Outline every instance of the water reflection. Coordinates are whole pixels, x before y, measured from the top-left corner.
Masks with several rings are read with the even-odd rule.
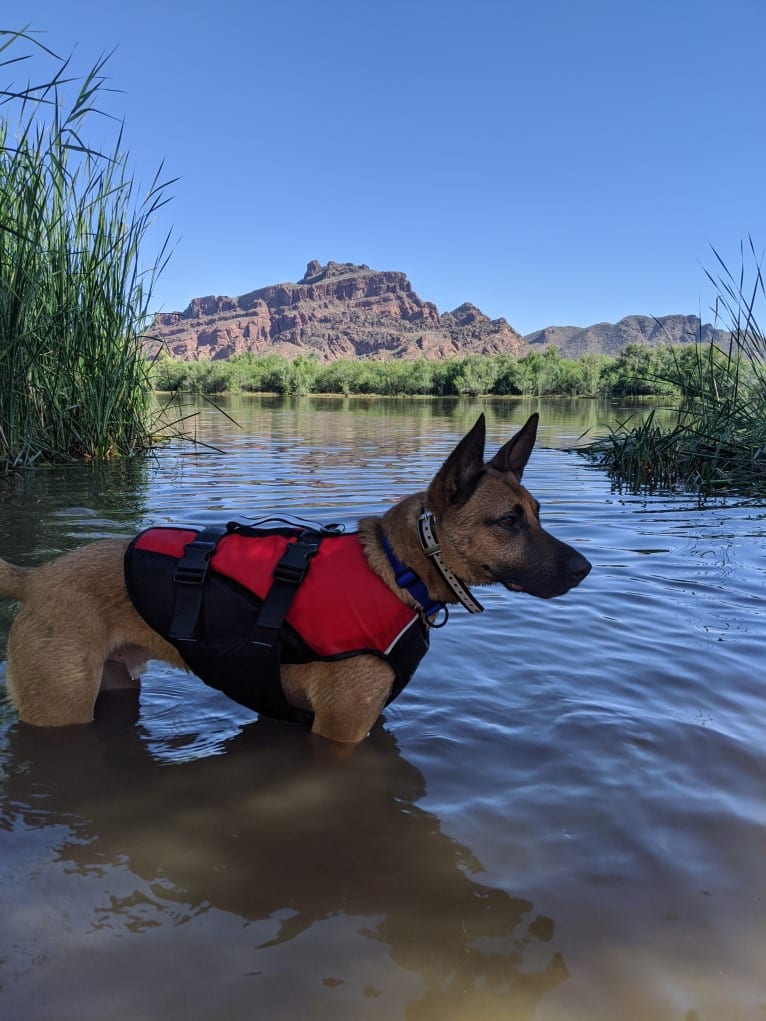
[[[349,768],[308,737],[272,724],[250,726],[251,714],[182,674],[155,665],[147,679],[137,725],[113,703],[96,728],[76,735],[29,735],[0,700],[0,840],[2,1015],[32,1021],[65,1017],[159,1021],[219,1018],[507,1021],[618,1018],[622,1021],[677,1021],[696,1012],[703,1021],[751,1021],[764,1004],[766,707],[761,669],[766,628],[765,521],[762,503],[736,500],[699,506],[681,496],[620,496],[601,472],[557,450],[537,449],[525,476],[553,533],[585,551],[595,566],[585,585],[551,604],[489,589],[480,618],[458,613],[438,636],[412,684]],[[101,535],[129,534],[145,524],[297,514],[350,524],[422,484],[482,409],[488,414],[489,443],[498,446],[532,409],[543,412],[542,447],[574,446],[582,432],[632,410],[593,402],[222,399],[243,429],[203,403],[195,424],[208,447],[172,446],[143,462],[31,472],[0,490],[0,555],[28,564]],[[0,605],[0,646],[11,604]]]
[[[156,460],[151,456],[83,465],[35,469],[0,479],[0,535],[3,556],[11,559],[32,552],[38,562],[94,539],[129,534],[146,512],[149,488],[156,468]]]
[[[260,926],[249,969],[261,969],[273,949],[292,944],[292,968],[301,970],[301,937],[316,925],[331,920],[348,919],[354,935],[351,961],[335,960],[328,988],[345,986],[366,956],[366,941],[384,945],[396,965],[419,979],[405,1012],[413,1020],[476,1016],[477,1005],[513,1008],[513,1017],[528,1017],[543,994],[567,977],[565,965],[555,949],[553,920],[534,914],[533,903],[481,882],[481,866],[468,849],[443,833],[437,818],[417,805],[425,793],[425,778],[401,754],[392,735],[379,726],[351,760],[335,758],[332,747],[289,725],[259,720],[226,743],[223,754],[178,765],[160,765],[149,752],[137,723],[138,703],[126,694],[103,696],[95,727],[47,733],[20,725],[11,726],[3,759],[7,782],[0,798],[1,828],[55,834],[48,851],[57,870],[83,877],[98,875],[105,890],[111,888],[110,871],[129,869],[142,886],[89,909],[88,903],[68,906],[69,933],[106,932],[113,938],[159,928],[172,943],[179,925],[205,926],[205,914],[219,910]],[[67,967],[78,972],[91,966],[84,954],[67,956]],[[23,856],[4,865],[20,877],[28,865]],[[125,968],[131,967],[131,943],[121,943]],[[41,906],[24,904],[27,919]]]
[[[227,449],[238,439],[232,435],[232,418],[240,428],[240,442],[251,443],[254,436],[283,445],[286,437],[299,437],[320,451],[349,443],[354,446],[360,441],[380,439],[382,429],[390,440],[398,427],[410,450],[428,449],[439,434],[462,435],[474,424],[479,413],[485,413],[490,436],[494,428],[505,438],[534,412],[542,413],[539,440],[542,445],[573,446],[602,434],[608,426],[627,419],[639,420],[653,410],[658,421],[673,414],[672,410],[646,399],[509,398],[487,397],[399,398],[320,396],[286,397],[267,395],[216,395],[203,404],[197,399],[187,398],[186,413],[193,416],[189,434],[203,436],[207,442],[219,443]]]

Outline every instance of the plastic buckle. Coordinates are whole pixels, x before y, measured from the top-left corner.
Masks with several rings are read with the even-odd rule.
[[[274,568],[273,576],[275,580],[297,585],[302,581],[308,570],[311,560],[316,554],[319,547],[318,543],[307,543],[298,540],[289,544],[284,554]]]
[[[174,582],[183,585],[199,585],[204,581],[208,568],[210,558],[216,547],[216,542],[195,540],[185,546],[183,558],[177,564],[173,578]]]

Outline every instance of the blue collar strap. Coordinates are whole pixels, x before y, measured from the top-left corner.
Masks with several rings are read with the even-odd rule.
[[[446,609],[445,604],[431,598],[425,584],[413,570],[406,566],[397,558],[389,541],[385,534],[381,533],[383,547],[395,574],[397,584],[402,588],[406,588],[409,593],[421,606],[424,614],[427,619]]]

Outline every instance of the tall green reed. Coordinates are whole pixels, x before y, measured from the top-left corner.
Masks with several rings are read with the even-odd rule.
[[[147,449],[157,438],[162,424],[154,401],[140,337],[148,318],[153,285],[167,258],[168,237],[148,267],[142,267],[142,246],[156,213],[166,203],[169,181],[161,182],[161,166],[143,197],[130,173],[120,124],[111,149],[87,144],[84,131],[92,116],[102,114],[98,104],[105,87],[104,68],[109,57],[102,57],[83,78],[71,76],[69,59],[61,59],[25,31],[0,31],[0,72],[34,55],[52,69],[42,83],[0,89],[0,471],[44,462],[107,457]],[[13,55],[21,45],[32,51]]]
[[[637,426],[624,421],[604,439],[597,441],[584,451],[597,459],[619,483],[635,489],[670,488],[680,486],[704,494],[728,489],[766,492],[766,337],[758,323],[757,310],[766,295],[760,258],[750,238],[748,248],[741,247],[739,272],[735,275],[716,251],[717,273],[705,272],[716,290],[714,309],[716,323],[724,322],[729,330],[728,345],[697,345],[692,357],[677,358],[672,380],[680,395],[673,424],[660,427],[651,415]]]

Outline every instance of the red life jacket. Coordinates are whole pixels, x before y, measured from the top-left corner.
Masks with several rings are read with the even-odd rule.
[[[233,523],[216,533],[201,570],[190,581],[185,573],[186,551],[207,532],[177,527],[157,527],[142,532],[130,543],[125,560],[126,585],[134,606],[151,627],[176,646],[190,669],[204,681],[250,708],[267,715],[310,723],[313,714],[292,706],[284,696],[278,676],[278,664],[340,659],[363,654],[376,655],[389,663],[395,674],[389,702],[401,692],[428,648],[428,628],[420,614],[400,600],[367,563],[358,534],[323,534],[298,528],[258,529]],[[318,538],[316,553],[306,560],[306,571],[289,596],[289,606],[277,631],[267,640],[256,622],[274,586],[275,569],[307,533]],[[192,598],[193,608],[189,617],[185,602]],[[189,619],[179,628],[178,619],[185,614]]]

